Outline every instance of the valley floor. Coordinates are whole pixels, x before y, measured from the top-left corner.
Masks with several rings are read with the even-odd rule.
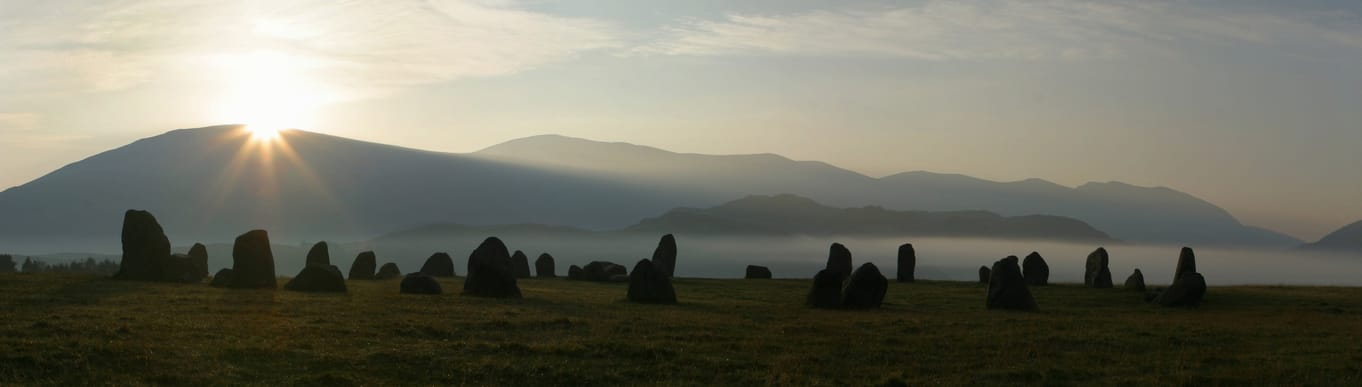
[[[441,296],[399,295],[397,281],[349,281],[349,295],[229,290],[193,285],[124,282],[79,275],[43,274],[0,274],[0,384],[345,385],[869,385],[897,379],[911,384],[1251,385],[1362,385],[1362,288],[1245,286],[1211,288],[1201,309],[1164,309],[1144,304],[1140,295],[1118,289],[1094,290],[1071,285],[1032,287],[1042,311],[1033,314],[984,310],[984,286],[957,282],[891,283],[884,309],[872,311],[815,311],[802,306],[809,280],[676,280],[681,306],[640,305],[623,302],[626,285],[538,279],[521,281],[524,300],[493,300],[458,296],[463,279],[441,280],[448,294]]]

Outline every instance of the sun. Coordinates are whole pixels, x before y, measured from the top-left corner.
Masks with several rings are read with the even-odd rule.
[[[244,127],[251,135],[252,139],[259,141],[264,141],[268,142],[278,140],[281,136],[281,132],[286,129],[272,126],[264,125],[249,124]]]
[[[222,122],[236,122],[246,124],[253,138],[261,140],[278,139],[282,130],[312,127],[316,112],[323,106],[335,101],[334,94],[314,80],[313,74],[319,65],[297,56],[278,52],[263,51],[241,54],[217,56],[213,60],[221,70],[221,80],[224,90],[217,104],[217,115]]]

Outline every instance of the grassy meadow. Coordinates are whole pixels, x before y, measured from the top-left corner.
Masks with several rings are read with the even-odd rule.
[[[809,280],[675,280],[680,306],[642,305],[623,302],[626,285],[541,279],[521,280],[523,300],[460,297],[462,279],[442,279],[446,296],[398,295],[398,281],[350,281],[348,295],[216,289],[201,285],[125,282],[74,274],[0,274],[0,385],[60,384],[305,385],[875,385],[893,381],[907,384],[1044,385],[1362,385],[1362,288],[1249,286],[1211,288],[1200,309],[1164,309],[1145,304],[1139,294],[1118,289],[1094,290],[1072,285],[1032,287],[1042,311],[1032,313],[985,310],[983,285],[959,282],[891,283],[884,309],[868,311],[811,310],[802,305]]]

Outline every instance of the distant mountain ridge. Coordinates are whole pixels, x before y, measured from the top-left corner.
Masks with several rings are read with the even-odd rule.
[[[1318,241],[1300,246],[1305,249],[1326,251],[1362,253],[1362,221],[1358,221],[1343,227],[1325,236]]]

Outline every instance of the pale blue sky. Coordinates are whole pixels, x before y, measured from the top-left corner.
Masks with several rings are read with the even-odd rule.
[[[1197,2],[963,1],[874,2],[870,1],[248,1],[199,3],[178,1],[9,1],[0,6],[0,186],[18,185],[85,156],[171,129],[234,122],[272,122],[361,139],[441,151],[467,152],[517,137],[551,133],[705,153],[779,153],[793,158],[822,160],[874,176],[912,170],[962,173],[998,181],[1038,177],[1068,185],[1113,180],[1180,189],[1222,205],[1244,221],[1310,239],[1362,217],[1362,5],[1355,1],[1201,1]]]

